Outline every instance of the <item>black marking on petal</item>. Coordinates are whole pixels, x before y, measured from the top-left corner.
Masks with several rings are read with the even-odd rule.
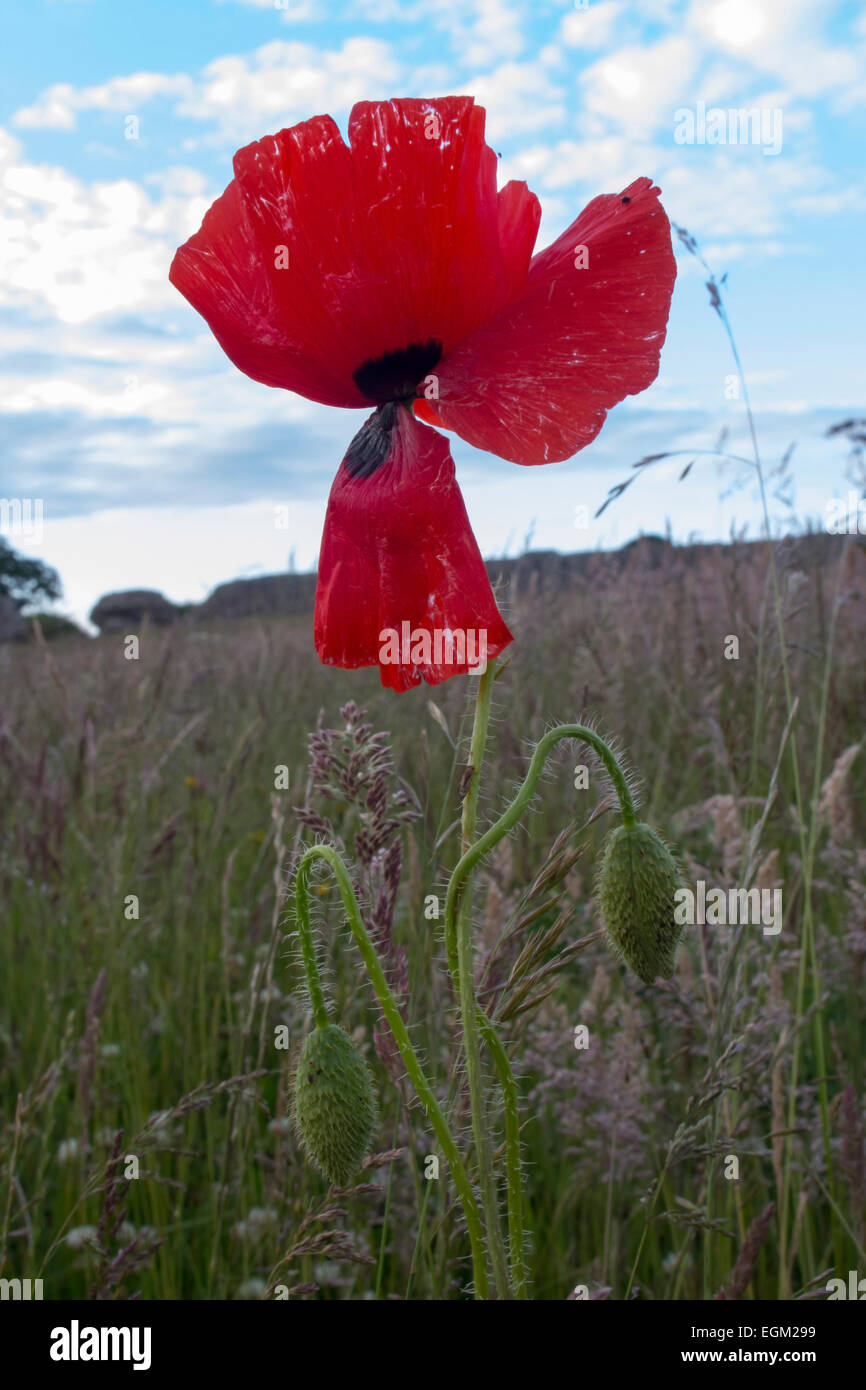
[[[378,409],[364,424],[352,441],[344,459],[344,467],[353,479],[366,479],[373,475],[387,459],[391,445],[391,433],[396,422],[399,406],[393,402],[389,402]]]
[[[622,196],[621,199],[622,204],[628,204],[631,202],[631,198],[628,196]]]
[[[398,350],[386,352],[382,357],[365,361],[353,374],[353,378],[359,389],[366,398],[379,404],[412,397],[418,385],[440,360],[442,353],[442,344],[431,337],[426,343],[416,342]]]

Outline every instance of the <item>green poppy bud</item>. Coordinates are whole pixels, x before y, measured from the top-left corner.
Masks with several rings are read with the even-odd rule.
[[[597,896],[605,929],[615,951],[644,983],[652,984],[658,976],[670,977],[674,970],[676,948],[683,929],[675,920],[675,894],[681,883],[679,869],[673,856],[658,834],[645,822],[629,826],[619,825],[609,836],[604,847],[597,883]]]
[[[309,1156],[332,1185],[345,1186],[351,1181],[368,1152],[376,1118],[376,1105],[370,1071],[347,1033],[339,1025],[329,1024],[310,1033],[304,1042],[295,1077],[294,1098],[295,1125],[300,1139]]]

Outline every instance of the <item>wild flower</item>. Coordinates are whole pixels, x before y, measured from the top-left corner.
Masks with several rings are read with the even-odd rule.
[[[236,1298],[240,1300],[259,1300],[264,1297],[267,1286],[267,1281],[258,1276],[251,1276],[243,1281],[237,1288]]]
[[[97,1238],[97,1227],[90,1225],[76,1226],[67,1231],[64,1242],[70,1249],[79,1250],[95,1245]]]
[[[524,182],[513,181],[497,192],[496,157],[484,140],[485,111],[463,96],[358,103],[350,113],[348,147],[330,116],[319,116],[247,146],[235,154],[233,180],[174,258],[169,279],[204,317],[232,362],[254,379],[335,407],[376,407],[349,446],[331,489],[318,567],[314,640],[322,662],[349,668],[379,665],[382,683],[398,691],[468,671],[468,661],[430,657],[437,634],[483,632],[489,660],[513,639],[498,609],[466,512],[443,428],[515,464],[534,465],[564,460],[594,439],[613,404],[648,387],[657,374],[675,276],[669,224],[650,178],[638,178],[619,194],[598,196],[552,245],[532,257],[542,209]],[[405,626],[419,637],[420,653],[382,658],[382,635]]]
[[[243,1219],[235,1224],[232,1228],[232,1234],[237,1240],[254,1242],[261,1239],[266,1233],[277,1225],[279,1218],[279,1213],[273,1208],[252,1207]]]

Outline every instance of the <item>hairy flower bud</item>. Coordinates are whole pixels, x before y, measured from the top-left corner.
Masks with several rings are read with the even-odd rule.
[[[605,929],[614,949],[643,982],[650,984],[659,976],[667,978],[673,975],[676,949],[683,927],[675,922],[675,894],[681,883],[679,869],[673,856],[658,834],[646,822],[630,826],[620,825],[609,835],[604,848],[597,883],[597,896]]]
[[[310,1033],[304,1042],[295,1077],[294,1106],[297,1133],[310,1157],[332,1185],[346,1186],[356,1173],[368,1151],[376,1117],[376,1103],[369,1069],[346,1032],[339,1025],[329,1024]]]

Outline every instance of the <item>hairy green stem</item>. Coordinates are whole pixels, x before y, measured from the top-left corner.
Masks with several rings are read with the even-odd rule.
[[[452,972],[459,1000],[470,1104],[472,1129],[487,1239],[496,1290],[499,1298],[507,1298],[511,1292],[499,1212],[498,1198],[487,1118],[487,1100],[480,1054],[478,1004],[475,993],[472,930],[472,905],[471,884],[467,883],[460,900],[456,930],[458,970]],[[489,719],[495,668],[492,660],[479,679],[469,756],[470,776],[462,807],[461,836],[464,857],[474,838],[480,789],[481,773]]]
[[[636,823],[635,807],[624,772],[608,743],[592,729],[580,724],[561,725],[549,731],[537,744],[524,782],[506,811],[475,844],[471,844],[477,813],[480,771],[488,722],[493,676],[489,666],[479,689],[470,753],[472,777],[464,804],[462,856],[451,877],[447,891],[445,911],[445,939],[450,970],[459,996],[466,1038],[466,1010],[474,997],[471,939],[471,900],[463,888],[478,862],[519,821],[534,795],[547,757],[557,742],[564,738],[578,738],[589,744],[601,759],[618,795],[623,823],[629,827]],[[505,1113],[509,1248],[515,1296],[521,1299],[527,1297],[527,1281],[517,1087],[507,1053],[491,1020],[478,1008],[478,1025],[496,1066],[503,1094]],[[499,1231],[494,1185],[492,1198],[485,1201],[485,1219],[489,1232],[493,1216]],[[483,1109],[472,1094],[472,1075],[467,1047],[467,1060],[473,1116],[483,1117]],[[475,1138],[480,1165],[484,1151]]]
[[[528,1297],[528,1275],[526,1267],[526,1245],[523,1215],[523,1201],[518,1100],[517,1086],[506,1050],[493,1023],[483,1011],[479,1010],[479,1026],[482,1037],[492,1056],[498,1073],[504,1105],[509,1245],[509,1254],[514,1294],[517,1299],[524,1300]]]
[[[471,1247],[476,1298],[487,1299],[489,1288],[481,1219],[468,1174],[437,1099],[423,1071],[372,941],[365,927],[348,872],[338,852],[331,846],[320,844],[306,850],[298,866],[295,888],[297,917],[303,962],[318,1028],[327,1024],[327,1016],[311,931],[307,881],[313,860],[320,859],[327,863],[337,882],[347,919],[386,1020],[401,1054],[408,1076],[428,1116],[451,1171],[464,1213]]]
[[[307,856],[303,856],[296,880],[296,897],[299,938],[303,965],[316,1027],[322,1029],[328,1026],[329,1019],[316,956],[314,939],[311,928],[305,877],[302,881],[301,871],[304,867]]]
[[[623,824],[628,827],[636,825],[636,812],[625,774],[612,749],[600,735],[586,726],[575,723],[559,725],[548,731],[536,745],[525,779],[509,806],[477,842],[464,852],[453,872],[447,890],[444,916],[446,949],[452,974],[458,973],[460,968],[457,946],[457,908],[462,905],[461,887],[477,864],[520,820],[536,791],[546,760],[555,744],[566,738],[579,739],[589,744],[601,759],[611,779],[619,801]]]

